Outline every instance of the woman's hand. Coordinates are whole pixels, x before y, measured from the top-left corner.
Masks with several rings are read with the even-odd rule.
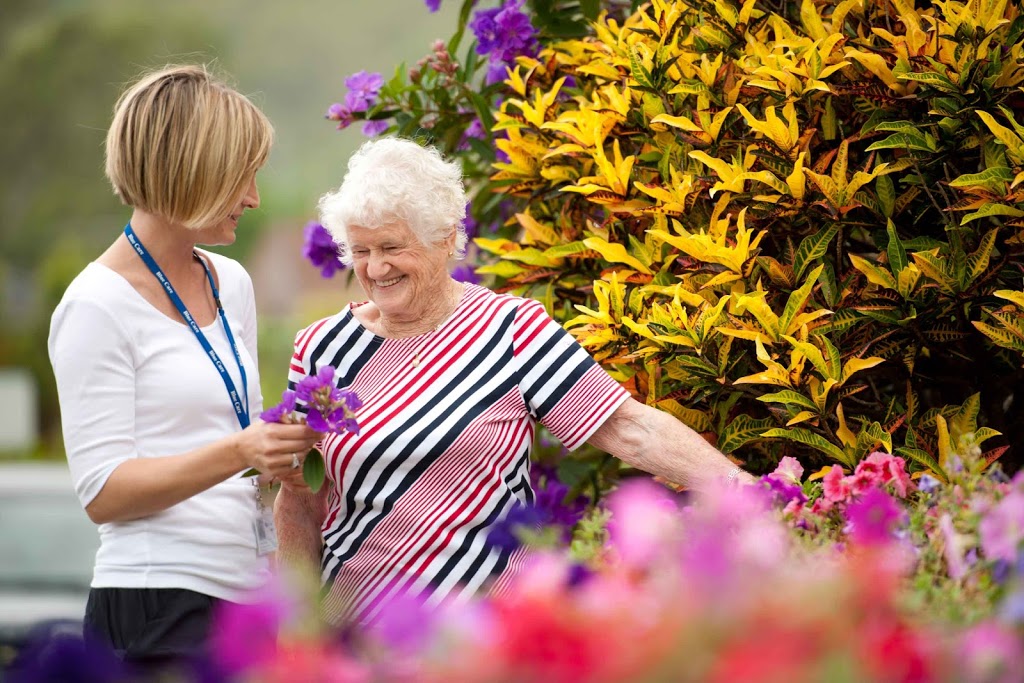
[[[277,480],[287,480],[297,473],[301,479],[302,465],[307,453],[324,436],[303,424],[268,423],[256,421],[236,436],[234,444],[234,448],[240,463],[239,469],[252,468]]]

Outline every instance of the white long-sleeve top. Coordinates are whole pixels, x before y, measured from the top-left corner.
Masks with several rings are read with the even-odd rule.
[[[155,458],[184,453],[241,430],[222,378],[188,326],[159,312],[121,276],[103,265],[91,262],[70,285],[52,316],[48,348],[57,384],[66,452],[76,491],[84,507],[94,499],[118,464],[132,458]],[[226,600],[244,600],[246,592],[261,586],[270,574],[267,559],[257,554],[254,522],[258,514],[253,481],[239,474],[168,509],[142,519],[102,524],[92,586],[127,588],[184,588]],[[215,253],[203,252],[218,275],[221,300],[246,371],[250,417],[263,410],[257,358],[257,325],[252,284],[247,272],[235,261]],[[237,364],[219,318],[201,330],[221,358],[239,392],[243,389]]]

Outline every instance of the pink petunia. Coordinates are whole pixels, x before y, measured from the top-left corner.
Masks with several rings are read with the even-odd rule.
[[[844,502],[850,497],[852,491],[850,478],[845,476],[841,467],[837,465],[833,465],[823,479],[822,485],[825,499],[831,503]]]

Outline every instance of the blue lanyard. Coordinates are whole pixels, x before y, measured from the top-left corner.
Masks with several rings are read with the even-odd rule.
[[[130,224],[125,225],[124,233],[131,245],[162,286],[177,309],[220,374],[224,383],[240,424],[244,430],[250,423],[248,404],[246,373],[236,344],[219,297],[219,293],[209,268],[203,259],[197,257],[203,266],[210,284],[219,316],[237,363],[241,378],[245,404],[242,403],[234,384],[223,363],[188,310],[168,279],[162,272],[155,260],[137,237]]]

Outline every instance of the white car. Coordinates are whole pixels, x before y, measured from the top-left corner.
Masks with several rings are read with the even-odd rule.
[[[98,530],[86,515],[74,491],[66,464],[59,462],[0,462],[0,671],[8,663],[32,629],[44,626],[80,631],[99,542]]]

